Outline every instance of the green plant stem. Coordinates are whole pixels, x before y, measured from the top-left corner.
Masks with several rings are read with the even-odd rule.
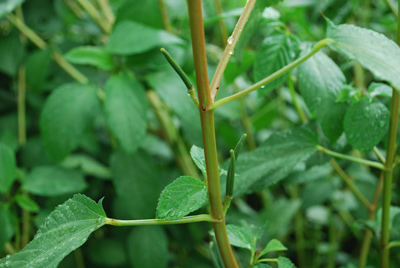
[[[212,105],[212,109],[215,109],[224,104],[242,97],[259,88],[267,84],[284,75],[292,70],[304,62],[323,48],[334,41],[330,40],[332,39],[327,38],[318,42],[311,51],[298,59],[279,70],[262,80],[253,85],[246,89],[240,92],[230,96],[217,101]]]
[[[336,246],[337,243],[336,238],[337,236],[335,232],[336,231],[334,217],[333,213],[333,209],[331,207],[330,211],[329,228],[329,247],[328,260],[328,264],[327,268],[335,268],[335,264]]]
[[[289,76],[288,83],[288,87],[292,98],[293,104],[295,107],[300,117],[302,122],[305,123],[307,122],[307,117],[304,112],[304,111],[298,102],[296,95],[295,89],[292,76]]]
[[[230,36],[224,51],[217,67],[210,85],[212,98],[214,101],[218,93],[219,86],[221,82],[223,74],[225,70],[230,58],[234,54],[234,49],[247,22],[253,8],[255,4],[256,0],[249,0],[244,7],[241,15],[235,27],[231,36]]]
[[[101,17],[100,13],[99,13],[94,5],[88,0],[76,0],[81,6],[90,16],[100,27],[103,31],[104,33],[109,34],[111,30],[110,24],[105,20]]]
[[[18,142],[20,147],[25,145],[26,141],[26,104],[25,100],[26,96],[26,70],[24,66],[19,67],[18,76],[18,97],[17,106],[18,112],[17,110],[18,120]]]
[[[4,246],[4,249],[3,249],[6,254],[10,254],[11,255],[16,253],[17,251],[10,242],[6,242]]]
[[[224,19],[221,17],[218,21],[221,36],[223,45],[226,46],[227,44],[228,35],[227,32],[228,32],[227,29]],[[221,2],[220,0],[214,0],[214,2],[216,9],[217,16],[221,16],[223,12]]]
[[[379,162],[362,159],[363,158],[354,157],[339,153],[332,151],[319,145],[317,145],[316,148],[320,151],[328,155],[338,158],[343,159],[357,163],[365,165],[376,168],[381,170],[385,170],[385,166]]]
[[[278,262],[278,259],[276,258],[266,258],[262,259],[259,259],[258,262]]]
[[[61,54],[57,52],[53,52],[52,55],[53,58],[56,63],[73,78],[78,82],[84,84],[85,84],[89,83],[89,79],[68,62],[65,59]]]
[[[173,32],[170,22],[166,5],[164,0],[158,0],[158,5],[160,9],[161,16],[163,25],[165,30],[169,32]]]
[[[118,226],[131,226],[154,225],[163,225],[182,224],[200,222],[216,222],[216,220],[210,215],[206,214],[202,214],[200,215],[190,216],[184,217],[180,219],[174,220],[148,219],[140,220],[121,220],[109,218],[105,218],[105,224],[107,225]]]
[[[374,152],[378,158],[382,163],[385,163],[386,161],[385,157],[384,157],[376,146],[373,148],[373,150]]]
[[[364,268],[367,262],[367,260],[373,235],[372,231],[370,229],[366,229],[364,232],[363,240],[361,246],[359,258],[358,268]],[[378,184],[375,190],[374,196],[372,201],[368,216],[368,220],[370,221],[374,220],[376,214],[377,206],[382,190],[383,184],[384,174],[382,171],[381,174],[379,178]]]
[[[107,20],[107,21],[111,28],[115,21],[115,17],[111,8],[108,0],[97,0],[98,3],[104,15],[104,16]]]
[[[78,249],[74,250],[74,254],[76,263],[76,267],[79,268],[85,268],[84,260],[81,248],[76,248]]]
[[[331,159],[330,162],[333,167],[345,183],[353,193],[365,207],[369,210],[371,206],[370,202],[367,199],[360,191],[357,187],[353,182],[353,181],[344,171],[337,162],[333,159]]]
[[[393,241],[389,243],[388,248],[397,247],[399,247],[400,245],[400,241]]]
[[[33,31],[28,27],[26,25],[23,21],[16,16],[11,13],[6,16],[6,18],[17,28],[32,42],[39,48],[44,50],[47,46],[46,42],[42,39]]]
[[[397,17],[398,17],[398,10],[396,10],[395,4],[391,1],[393,0],[385,0],[393,14]]]

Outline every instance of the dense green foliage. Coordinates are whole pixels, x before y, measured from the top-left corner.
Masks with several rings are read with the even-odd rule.
[[[0,9],[0,267],[147,267],[224,268],[211,223],[222,220],[208,217],[210,202],[206,163],[199,112],[190,97],[184,84],[160,51],[164,46],[194,84],[195,80],[187,5],[185,0],[132,1],[128,0],[4,0]],[[258,0],[237,44],[218,88],[217,101],[246,89],[269,76],[279,74],[272,82],[261,86],[257,91],[217,107],[215,115],[221,194],[225,199],[227,234],[242,267],[266,268],[379,267],[382,233],[389,235],[391,267],[395,268],[400,261],[400,196],[397,190],[399,174],[399,149],[389,141],[392,134],[399,138],[400,134],[393,126],[393,99],[400,87],[400,47],[394,42],[397,25],[393,0],[378,1]],[[226,44],[232,43],[230,36],[247,0],[203,0],[207,59],[210,81]],[[385,154],[395,150],[391,202],[388,233],[383,231],[382,214],[388,215],[381,201],[382,181],[389,176]],[[281,75],[280,70],[313,53],[311,57],[291,71]],[[101,227],[107,225],[167,225],[163,226]],[[137,220],[125,223],[114,219]]]

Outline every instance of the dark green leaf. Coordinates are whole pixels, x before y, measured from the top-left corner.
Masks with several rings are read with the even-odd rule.
[[[229,224],[228,226],[227,224],[227,230],[230,244],[234,246],[243,248],[251,250],[255,250],[256,246],[255,242],[257,238],[253,237],[253,233],[249,228],[245,227],[241,227],[234,225]]]
[[[85,132],[89,130],[98,111],[99,103],[96,93],[96,89],[89,85],[85,85],[74,83],[61,86],[54,91],[47,100],[42,111],[40,119],[40,127],[44,144],[46,148],[55,160],[60,161],[78,146]]]
[[[345,103],[337,103],[336,101],[345,82],[345,78],[342,72],[336,64],[327,56],[323,52],[319,52],[298,67],[298,86],[307,106],[311,112],[315,114],[317,121],[319,122],[326,137],[333,143],[339,138],[343,131],[343,119],[348,105]],[[309,50],[306,50],[302,53],[305,53]]]
[[[327,36],[335,41],[329,46],[349,58],[358,60],[362,65],[373,73],[376,79],[386,81],[393,85],[398,90],[400,90],[400,65],[398,64],[400,61],[400,49],[397,44],[383,35],[374,31],[347,24],[335,26],[332,22],[328,21]]]
[[[261,255],[268,254],[266,253],[277,251],[286,251],[287,249],[280,241],[276,239],[272,239],[262,251],[260,254]]]
[[[0,18],[1,18],[9,13],[10,13],[25,1],[26,0],[4,0],[0,2]]]
[[[37,195],[44,196],[54,196],[66,194],[77,193],[82,191],[87,188],[87,184],[83,176],[79,171],[75,170],[67,169],[54,166],[43,166],[34,168],[26,177],[23,182],[23,187],[29,192]]]
[[[12,33],[7,36],[0,38],[0,71],[1,71],[10,76],[14,76],[18,73],[18,68],[23,58],[24,54],[24,48],[22,44],[18,34]],[[4,4],[0,3],[0,8]],[[12,2],[11,0],[6,2]],[[0,12],[1,14],[1,9]]]
[[[69,51],[65,56],[66,60],[72,63],[84,65],[90,65],[106,71],[112,70],[114,67],[114,63],[112,55],[103,48],[102,47],[86,46],[81,47],[77,47]]]
[[[100,266],[112,267],[119,266],[124,266],[127,260],[127,256],[125,248],[125,244],[119,240],[107,238],[98,241],[90,245],[89,254],[90,259],[95,263]]]
[[[29,55],[26,61],[26,81],[29,86],[29,89],[35,92],[41,91],[46,83],[46,79],[48,75],[50,70],[51,56],[50,50],[46,49],[47,50],[39,50],[34,52]]]
[[[11,148],[6,145],[0,143],[0,192],[3,193],[7,193],[10,189],[13,183],[16,178],[16,161],[14,153]]]
[[[40,208],[39,208],[38,204],[29,197],[25,195],[19,195],[19,194],[15,196],[15,199],[18,205],[22,208],[30,212],[38,212]]]
[[[131,264],[135,267],[149,267],[166,268],[168,263],[168,239],[166,234],[162,227],[158,226],[140,226],[132,230],[128,237],[128,250]]]
[[[1,225],[0,232],[0,248],[4,249],[3,248],[5,243],[9,241],[13,236],[15,232],[15,229],[16,223],[12,213],[9,208],[3,205],[0,205],[0,227]]]
[[[202,205],[206,202],[208,190],[206,185],[198,179],[192,177],[186,176],[181,176],[173,182],[166,187],[161,193],[157,207],[157,219],[164,219],[173,220],[181,218],[194,211],[202,207]]]
[[[277,32],[272,35],[266,38],[261,46],[257,52],[256,58],[254,64],[254,77],[255,81],[259,81],[282,68],[290,63],[295,60],[299,49],[299,44],[297,40],[284,32]],[[285,81],[288,76],[288,73],[263,87],[259,90],[259,94],[263,95],[278,87]]]
[[[278,268],[296,268],[296,267],[292,262],[291,260],[285,257],[280,256],[278,259]]]
[[[106,215],[101,205],[101,201],[97,204],[92,200],[83,195],[78,194],[61,205],[56,208],[46,219],[45,223],[40,227],[38,232],[32,241],[18,253],[0,260],[0,267],[19,268],[55,268],[64,257],[87,241],[90,234],[99,228],[104,225]]]
[[[344,129],[349,143],[360,151],[367,151],[372,149],[383,137],[387,131],[389,120],[389,111],[383,104],[378,101],[374,101],[370,102],[368,98],[363,98],[358,102],[351,105],[346,114],[344,120]]]
[[[70,168],[79,168],[83,171],[82,172],[88,175],[94,176],[101,179],[111,179],[111,173],[110,169],[91,157],[86,155],[80,154],[75,154],[67,157],[61,164],[63,167]]]
[[[106,48],[109,52],[124,55],[138,54],[139,53],[145,52],[156,47],[164,46],[167,44],[179,44],[184,42],[181,39],[174,35],[165,31],[153,28],[136,22],[130,21],[124,21],[119,23],[115,26],[113,31],[109,38]]]
[[[127,152],[131,154],[135,152],[147,133],[147,102],[143,86],[139,83],[131,78],[119,76],[113,76],[107,81],[105,90],[106,96],[104,105],[107,124],[112,132],[120,143],[122,148]]]

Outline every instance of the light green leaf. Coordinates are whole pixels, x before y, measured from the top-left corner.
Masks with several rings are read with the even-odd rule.
[[[13,183],[16,178],[16,161],[14,153],[11,148],[6,145],[0,143],[0,192],[3,193],[8,193]]]
[[[22,208],[30,212],[38,212],[40,208],[39,208],[38,204],[29,197],[25,195],[21,195],[19,194],[15,196],[15,199],[18,205]]]
[[[352,25],[342,24],[344,25],[334,25],[332,22],[328,21],[327,37],[333,39],[334,43],[330,44],[330,47],[351,59],[355,59],[360,62],[363,66],[371,71],[377,80],[387,81],[398,90],[400,90],[400,49],[398,45],[384,35],[368,29],[362,28]]]
[[[0,227],[1,225],[0,232],[0,248],[4,249],[3,248],[5,243],[9,241],[13,236],[15,232],[16,221],[12,213],[8,207],[3,205],[0,205]],[[0,262],[1,264],[1,259]]]
[[[55,268],[64,257],[87,241],[90,234],[99,228],[104,225],[106,215],[102,207],[100,199],[98,204],[84,195],[77,194],[73,198],[68,200],[63,204],[59,206],[46,218],[45,222],[39,229],[33,240],[24,248],[19,252],[11,256],[8,256],[0,260],[0,267],[17,268]]]
[[[202,205],[206,202],[207,198],[208,189],[206,185],[198,179],[188,176],[181,176],[173,182],[166,187],[161,193],[157,207],[157,213],[156,215],[158,219],[164,219],[173,220],[181,218],[194,211],[202,207]]]
[[[290,36],[284,32],[276,32],[270,36],[266,38],[261,46],[258,50],[255,58],[254,67],[254,77],[255,81],[259,81],[282,68],[290,63],[295,60],[298,53],[299,47],[299,43],[294,37]],[[285,81],[289,74],[287,74],[262,87],[259,91],[259,95],[263,95],[278,87]]]
[[[370,150],[379,143],[387,131],[388,127],[390,114],[387,108],[377,100],[370,102],[368,98],[363,98],[358,102],[351,105],[346,114],[344,120],[344,128],[347,139],[352,146],[363,152]]]
[[[298,163],[305,161],[316,152],[316,147],[317,143],[315,134],[305,127],[299,127],[288,131],[274,134],[263,143],[260,147],[253,151],[241,153],[241,157],[236,166],[236,172],[237,174],[234,193],[236,197],[252,190],[260,187],[265,188],[277,182],[287,176]]]
[[[277,251],[286,251],[287,249],[280,241],[276,239],[272,239],[262,251],[260,254],[261,255],[268,254],[266,253]]]
[[[247,227],[241,227],[234,225],[230,224],[228,225],[227,226],[227,231],[229,239],[230,244],[234,246],[243,248],[251,250],[255,250],[256,248],[255,242],[256,238],[252,236],[254,235],[253,234],[252,230]]]
[[[79,171],[75,170],[67,169],[54,166],[43,166],[34,168],[26,177],[23,182],[23,187],[29,192],[37,195],[44,196],[54,196],[66,194],[77,193],[82,191],[87,188],[87,184],[83,176]]]
[[[358,96],[357,95],[362,92],[353,87],[349,85],[344,85],[344,86],[340,91],[338,96],[336,100],[336,102],[348,102],[352,100],[354,96]]]
[[[122,148],[127,152],[131,154],[135,152],[145,137],[147,130],[147,103],[144,89],[142,85],[136,81],[130,78],[121,76],[113,76],[107,81],[105,91],[106,97],[104,106],[107,124],[112,132],[120,143]]]
[[[376,97],[392,97],[392,88],[386,84],[372,82],[368,87],[368,95],[370,99],[371,100]]]
[[[136,22],[130,21],[124,21],[117,24],[114,29],[109,38],[106,48],[109,52],[118,54],[123,55],[130,55],[145,52],[154,48],[164,46],[167,44],[180,44],[184,42],[178,37],[174,35],[163,30],[156,29]]]
[[[348,104],[344,103],[337,103],[337,98],[339,97],[340,91],[344,86],[345,80],[345,76],[336,64],[326,55],[322,52],[319,52],[298,67],[298,86],[307,106],[311,112],[315,114],[317,121],[319,122],[326,137],[333,143],[339,138],[343,131],[343,120]],[[305,53],[309,50],[307,49],[302,52]]]
[[[15,9],[26,0],[4,0],[0,2],[0,18],[1,18],[9,13],[10,13]]]
[[[65,59],[72,63],[77,64],[86,65],[90,65],[106,71],[112,70],[114,67],[114,63],[112,55],[103,48],[102,47],[86,46],[78,47],[72,49],[65,55]]]
[[[92,124],[95,116],[98,113],[99,103],[96,93],[96,89],[92,86],[75,83],[71,83],[62,86],[54,90],[44,105],[40,119],[40,126],[43,142],[46,148],[54,159],[58,161],[63,159],[78,146],[86,131],[88,131]]]
[[[72,169],[73,168],[80,168],[82,172],[88,175],[94,176],[101,179],[111,179],[111,173],[110,169],[91,157],[86,155],[80,154],[75,154],[73,155],[69,155],[61,164],[63,167]]]
[[[129,235],[127,240],[128,250],[130,261],[133,267],[149,267],[166,268],[168,263],[168,239],[166,234],[163,228],[159,226],[140,226],[133,229]]]
[[[194,145],[193,145],[190,150],[190,154],[197,167],[199,168],[205,177],[207,176],[204,149],[201,148]]]
[[[285,257],[280,256],[279,258],[278,256],[278,268],[296,268],[296,267],[292,262],[291,260]]]

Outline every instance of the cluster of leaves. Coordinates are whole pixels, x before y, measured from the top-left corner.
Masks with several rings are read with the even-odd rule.
[[[222,268],[214,240],[209,243],[210,254],[203,254],[209,240],[209,225],[196,223],[186,226],[155,226],[120,229],[102,228],[107,218],[102,205],[91,200],[106,197],[104,204],[108,215],[116,218],[137,219],[153,218],[175,220],[199,209],[206,211],[207,185],[199,176],[196,164],[205,179],[206,171],[198,112],[187,97],[182,83],[159,52],[160,47],[166,47],[190,77],[194,74],[185,1],[165,1],[173,30],[165,31],[158,1],[109,1],[115,17],[111,33],[104,33],[86,11],[81,1],[39,0],[22,4],[25,23],[50,44],[40,50],[28,42],[5,16],[24,1],[8,1],[0,6],[1,27],[0,50],[0,214],[0,243],[4,256],[25,245],[21,236],[33,237],[35,227],[40,231],[21,252],[0,260],[0,267],[72,267],[83,261],[91,267],[208,267],[212,264]],[[226,96],[275,72],[309,52],[312,46],[309,42],[327,37],[333,40],[329,50],[319,52],[292,72],[279,78],[240,102],[227,104],[216,110],[216,128],[221,156],[221,186],[231,176],[235,176],[234,203],[227,216],[229,237],[232,245],[238,248],[239,259],[255,267],[303,267],[345,266],[356,261],[359,254],[344,246],[368,227],[379,237],[380,219],[367,221],[368,211],[344,185],[329,163],[330,158],[317,150],[317,144],[342,153],[364,153],[365,157],[376,160],[370,152],[375,146],[384,151],[389,118],[389,103],[392,87],[400,88],[399,48],[382,34],[348,25],[336,25],[329,21],[326,36],[318,10],[322,10],[337,24],[359,19],[363,26],[387,33],[393,32],[395,21],[386,6],[368,7],[360,14],[356,13],[363,1],[261,1],[253,11],[222,81],[219,98]],[[213,1],[204,1],[205,22],[210,70],[215,68],[222,44],[216,19],[223,17],[229,30],[233,28],[244,1],[223,1],[224,14],[217,14]],[[377,184],[377,172],[348,162],[339,162],[365,197],[371,201]],[[257,149],[250,143],[237,161],[236,170],[229,175],[229,164],[223,162],[244,131],[249,133],[258,145]],[[65,59],[76,66],[91,83],[76,82],[51,60],[63,50]],[[392,239],[398,239],[399,207],[392,207]],[[21,87],[26,87],[26,114],[19,111],[25,103],[14,98],[21,95]],[[312,121],[303,125],[297,111],[299,106]],[[369,262],[377,262],[378,247],[372,248]],[[78,253],[66,255],[86,242],[91,232],[96,232]],[[288,249],[287,256],[274,256]],[[21,135],[25,130],[27,134],[26,144]],[[399,196],[394,195],[394,204],[399,204]],[[366,70],[358,68],[357,61],[347,59],[356,59]],[[26,123],[18,123],[22,116]],[[392,261],[400,261],[396,254]]]

